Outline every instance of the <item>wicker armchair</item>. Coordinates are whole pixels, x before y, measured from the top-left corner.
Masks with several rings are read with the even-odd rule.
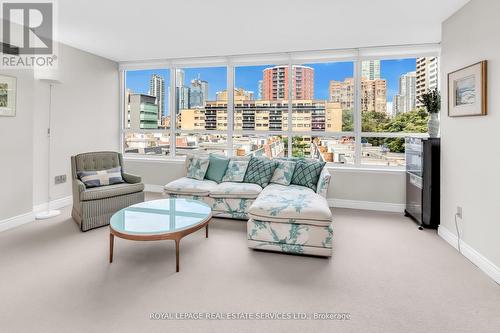
[[[75,156],[71,156],[72,178],[73,200],[72,216],[74,220],[80,227],[81,231],[86,231],[103,226],[109,225],[111,216],[117,211],[130,205],[144,201],[144,185],[141,181],[140,177],[123,172],[123,161],[121,153],[111,152],[90,152],[81,154]],[[122,176],[125,183],[96,187],[88,188],[77,178],[77,173],[81,171],[98,171],[113,168],[118,166],[122,166]]]

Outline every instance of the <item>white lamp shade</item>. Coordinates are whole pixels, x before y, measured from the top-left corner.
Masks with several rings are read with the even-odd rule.
[[[34,72],[34,78],[41,81],[50,83],[52,84],[61,83],[59,71],[55,69],[50,69],[38,67],[35,67]]]

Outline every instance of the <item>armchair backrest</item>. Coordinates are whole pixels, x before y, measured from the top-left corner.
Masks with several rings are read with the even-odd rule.
[[[121,166],[123,169],[123,163],[122,154],[120,153],[108,151],[104,151],[100,152],[91,152],[79,154],[71,157],[72,175],[73,179],[77,179],[77,172],[86,171],[96,171],[114,168],[114,167]]]

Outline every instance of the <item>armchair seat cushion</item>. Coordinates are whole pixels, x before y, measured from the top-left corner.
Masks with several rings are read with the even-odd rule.
[[[173,181],[164,186],[164,189],[167,194],[190,195],[201,196],[208,196],[211,191],[216,188],[217,184],[215,181],[204,179],[205,180],[200,180],[184,177]]]
[[[214,189],[210,191],[210,197],[217,198],[235,198],[254,199],[262,192],[262,187],[256,184],[250,183],[228,182],[224,182],[217,185]]]
[[[97,187],[89,188],[80,193],[80,200],[85,201],[96,200],[114,197],[144,191],[144,184],[142,183],[131,184],[127,183],[120,183],[122,184],[117,184]]]
[[[332,220],[332,215],[326,199],[309,188],[296,185],[290,185],[288,186],[276,184],[271,184],[264,188],[261,193],[255,201],[250,207],[248,212],[250,217],[259,221],[306,224],[320,226],[327,226],[331,224]]]

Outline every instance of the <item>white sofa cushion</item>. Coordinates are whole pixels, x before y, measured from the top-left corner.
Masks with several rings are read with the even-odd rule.
[[[271,184],[263,189],[261,193],[250,207],[248,212],[250,217],[256,220],[264,221],[288,223],[299,223],[322,226],[328,226],[332,221],[332,214],[330,210],[326,199],[312,190],[308,188],[296,185],[291,185],[287,186],[276,184]]]
[[[176,194],[184,194],[202,196],[208,196],[211,191],[216,188],[218,184],[214,181],[205,179],[206,180],[198,180],[190,178],[184,177],[173,181],[164,186],[165,193]]]
[[[261,193],[262,189],[259,185],[251,183],[227,182],[223,182],[218,184],[215,188],[210,191],[210,197],[217,198],[236,198],[255,199]]]

